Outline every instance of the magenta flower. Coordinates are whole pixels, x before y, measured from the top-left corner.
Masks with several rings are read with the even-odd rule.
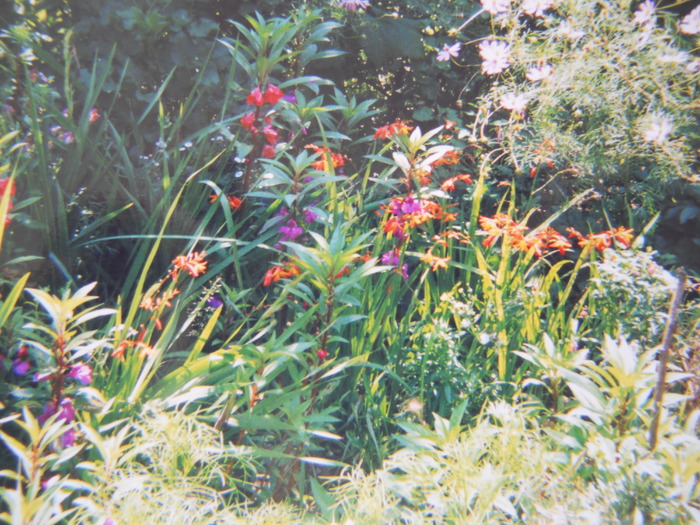
[[[28,372],[30,367],[30,363],[20,358],[18,358],[13,361],[12,366],[13,372],[18,375],[24,375]]]
[[[303,234],[303,228],[299,227],[296,221],[292,219],[287,221],[286,225],[279,228],[279,233],[282,234],[281,242],[287,241],[295,239]]]
[[[45,423],[50,417],[59,412],[58,419],[68,422],[72,422],[75,418],[75,412],[71,398],[64,398],[58,405],[60,412],[57,409],[56,405],[52,400],[45,405],[44,410],[37,418],[40,423]]]
[[[458,42],[450,46],[446,44],[444,45],[442,50],[438,52],[436,60],[439,61],[447,61],[451,58],[456,58],[461,50],[461,43]]]
[[[308,224],[318,219],[318,215],[309,209],[304,209],[303,212],[305,219],[306,223]]]
[[[86,386],[92,382],[92,369],[88,365],[84,364],[79,364],[72,367],[66,376],[77,380]]]
[[[398,250],[392,250],[387,252],[381,256],[381,260],[382,264],[392,266],[398,266],[400,260]]]

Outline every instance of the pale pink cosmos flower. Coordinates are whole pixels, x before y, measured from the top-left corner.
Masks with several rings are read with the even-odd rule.
[[[563,21],[559,26],[557,30],[558,34],[562,36],[571,40],[577,40],[585,35],[585,31],[574,29],[569,21]]]
[[[700,33],[700,5],[694,9],[687,15],[683,19],[680,24],[679,27],[682,33],[693,35]]]
[[[507,12],[510,7],[510,0],[481,0],[482,8],[486,11],[493,15],[500,13]]]
[[[552,75],[553,68],[548,64],[544,64],[544,65],[531,68],[527,71],[526,76],[527,79],[534,82],[542,80],[547,78]]]
[[[633,21],[638,25],[642,26],[646,26],[655,23],[655,17],[654,13],[655,9],[655,3],[650,0],[646,0],[641,4],[640,4],[637,10],[634,14]]]
[[[483,71],[488,75],[498,74],[508,68],[510,64],[509,59],[510,47],[506,42],[494,41],[484,41],[479,45],[480,55],[483,59],[482,66]]]
[[[512,93],[507,93],[500,98],[500,103],[503,108],[510,110],[514,113],[518,114],[522,114],[526,107],[527,103],[527,99],[524,95],[520,94]]]
[[[358,8],[361,9],[366,9],[369,5],[369,0],[338,0],[339,6],[351,12],[355,12]]]
[[[461,49],[461,43],[457,42],[451,46],[445,44],[442,50],[438,52],[436,60],[439,61],[448,61],[451,57],[455,58],[458,56]]]
[[[523,11],[528,14],[535,17],[539,17],[543,16],[545,10],[549,9],[553,4],[553,0],[524,0],[522,4]]]

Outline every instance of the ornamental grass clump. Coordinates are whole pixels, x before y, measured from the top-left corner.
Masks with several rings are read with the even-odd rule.
[[[477,123],[492,125],[513,164],[524,173],[545,164],[591,182],[621,183],[634,178],[667,181],[679,178],[695,182],[699,181],[694,151],[697,147],[698,88],[700,77],[700,57],[694,48],[692,20],[679,20],[650,1],[643,2],[634,12],[629,1],[571,1],[555,2],[503,2],[499,9],[491,9],[493,35],[480,44],[484,73],[497,81],[482,99]]]

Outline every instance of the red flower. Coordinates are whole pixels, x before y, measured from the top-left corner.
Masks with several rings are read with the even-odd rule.
[[[328,352],[324,349],[319,349],[317,352],[317,354],[318,358],[322,361],[326,359],[328,355]]]
[[[241,125],[246,129],[251,129],[255,121],[255,114],[251,112],[251,113],[246,114],[245,116],[241,118]]]
[[[283,99],[284,94],[279,88],[271,84],[268,84],[267,88],[264,94],[263,99],[264,102],[272,105],[276,104],[282,97]]]
[[[275,148],[274,146],[270,144],[266,144],[263,148],[262,153],[262,157],[267,158],[274,158],[275,156]]]
[[[278,137],[278,133],[271,125],[267,125],[262,128],[262,132],[265,137],[266,141],[270,144],[276,144]]]
[[[259,107],[263,106],[264,100],[263,95],[259,87],[257,87],[247,96],[246,101],[249,105],[253,105]]]

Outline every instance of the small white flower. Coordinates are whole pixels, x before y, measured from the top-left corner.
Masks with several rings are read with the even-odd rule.
[[[637,24],[641,26],[646,26],[655,23],[655,17],[654,13],[655,9],[655,3],[650,0],[645,0],[638,8],[634,14],[633,21]]]
[[[688,53],[681,51],[676,51],[671,53],[667,53],[663,54],[658,57],[659,62],[663,63],[676,64],[685,64],[689,59]]]
[[[553,68],[548,63],[543,65],[529,69],[526,75],[527,79],[534,82],[542,80],[548,78],[552,74]]]
[[[674,130],[672,122],[668,116],[658,114],[653,116],[650,124],[643,132],[643,137],[645,141],[660,145],[664,143],[668,137]]]
[[[523,11],[528,14],[535,17],[539,17],[543,16],[545,10],[549,9],[553,4],[553,0],[524,0],[522,4]]]
[[[510,110],[514,113],[518,114],[522,114],[526,107],[527,103],[527,99],[524,95],[520,94],[512,93],[507,93],[500,98],[500,103],[503,108]]]
[[[439,61],[448,61],[452,57],[457,57],[461,49],[461,43],[457,42],[451,46],[445,44],[442,50],[438,52],[436,60]]]
[[[510,7],[510,0],[481,0],[481,3],[484,10],[494,15],[508,11]]]
[[[569,21],[564,21],[559,25],[558,30],[559,35],[572,40],[577,40],[582,37],[585,36],[585,32],[581,30],[577,30],[572,27]]]
[[[693,35],[700,33],[700,5],[694,9],[687,15],[683,19],[680,24],[679,27],[682,33]]]
[[[510,47],[506,42],[494,41],[484,41],[479,45],[480,55],[483,59],[482,66],[483,71],[488,75],[498,74],[508,68],[510,64],[509,59]]]

